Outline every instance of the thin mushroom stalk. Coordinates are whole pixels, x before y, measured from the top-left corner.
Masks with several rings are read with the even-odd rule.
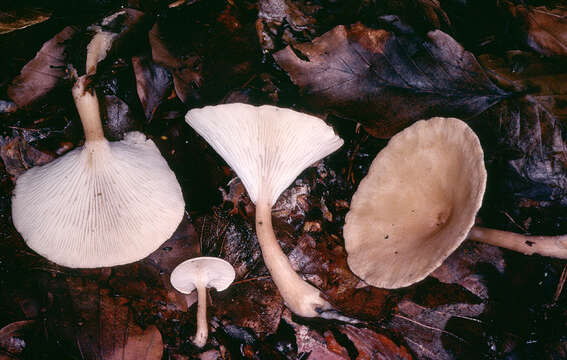
[[[208,337],[207,309],[207,298],[206,287],[202,284],[198,284],[196,287],[198,295],[197,321],[197,327],[196,334],[193,341],[196,346],[202,347],[206,344]]]
[[[258,107],[236,103],[205,107],[189,111],[186,116],[186,120],[223,158],[232,167],[243,183],[251,199],[256,205],[256,227],[258,240],[265,263],[288,308],[297,315],[305,317],[313,317],[320,316],[321,312],[331,308],[330,304],[322,298],[319,290],[302,279],[292,267],[287,257],[280,247],[272,227],[271,209],[281,194],[297,177],[303,170],[341,147],[343,142],[325,122],[318,118],[291,110],[266,105]]]
[[[528,236],[506,231],[490,229],[478,226],[474,226],[468,234],[468,239],[471,240],[485,243],[519,252],[528,255],[538,254],[539,255],[567,259],[567,235],[555,236]]]
[[[272,206],[268,204],[268,199],[260,197],[256,203],[256,230],[258,239],[262,252],[265,263],[277,287],[287,306],[296,314],[306,317],[314,317],[324,310],[330,309],[330,304],[320,297],[320,291],[313,286],[304,281],[293,269],[286,256],[279,245],[272,226],[271,213]]]

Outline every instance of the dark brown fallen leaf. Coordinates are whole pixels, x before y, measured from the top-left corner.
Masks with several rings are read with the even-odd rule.
[[[136,89],[147,120],[150,121],[158,107],[170,94],[172,90],[172,78],[169,72],[163,67],[156,64],[149,58],[145,56],[134,56],[132,60],[133,67],[136,78]]]
[[[480,58],[493,77],[513,88],[528,94],[507,99],[480,116],[490,128],[490,136],[496,139],[496,151],[486,154],[498,163],[508,164],[517,174],[516,178],[499,178],[494,181],[502,182],[499,188],[505,188],[507,193],[526,198],[541,200],[562,200],[567,193],[567,135],[564,130],[564,125],[567,120],[567,71],[563,64],[540,58],[531,54],[519,52],[510,52],[507,57],[485,56]]]
[[[114,95],[105,95],[99,97],[101,116],[103,122],[103,126],[106,137],[110,140],[121,140],[126,132],[137,130],[139,130],[141,126],[141,122],[137,118],[136,114],[126,102]]]
[[[0,12],[0,35],[25,28],[48,20],[51,16],[52,12],[46,9],[27,7],[23,7]]]
[[[525,44],[536,52],[546,56],[567,56],[567,6],[548,7],[544,6],[538,6],[536,7],[523,4],[516,5],[509,1],[504,1],[503,3],[520,28],[522,38]]]
[[[339,116],[360,122],[376,137],[389,137],[416,120],[436,116],[452,116],[467,119],[485,110],[505,97],[506,93],[492,83],[474,57],[447,34],[440,31],[430,32],[425,40],[411,35],[397,35],[388,31],[371,29],[357,23],[350,27],[338,26],[310,43],[298,44],[293,47],[288,47],[274,54],[276,61],[289,75],[307,101],[321,110],[328,110]]]
[[[71,328],[63,329],[68,335],[75,338],[79,353],[85,358],[123,360],[152,359],[161,360],[163,349],[162,337],[158,329],[153,325],[149,326],[144,330],[134,322],[133,315],[129,309],[127,298],[111,295],[110,290],[102,287],[95,281],[85,278],[69,277],[67,281],[73,309],[68,309],[68,316],[73,316]]]
[[[243,84],[251,78],[253,65],[258,65],[260,50],[254,26],[250,19],[249,9],[219,0],[213,0],[208,2],[194,2],[186,6],[180,6],[163,11],[149,34],[153,61],[171,71],[177,96],[186,104],[193,104],[198,101],[218,102],[228,90]]]
[[[498,273],[503,273],[505,269],[505,261],[503,257],[503,251],[497,247],[477,242],[470,241],[466,241],[437,268],[431,275],[433,277],[444,283],[451,284],[458,284],[483,300],[488,300],[488,290],[486,281],[478,269],[479,265],[491,265]]]
[[[284,307],[283,301],[275,285],[270,278],[264,278],[236,281],[227,289],[222,292],[214,294],[210,312],[210,316],[215,316],[221,320],[225,319],[228,323],[253,330],[256,336],[260,337],[275,333],[278,327]]]
[[[451,360],[456,356],[460,358],[485,358],[489,349],[477,348],[471,345],[476,343],[477,334],[483,326],[481,321],[474,318],[482,313],[485,308],[485,304],[465,304],[461,303],[446,305],[430,308],[419,305],[409,300],[404,300],[398,304],[398,313],[394,314],[388,324],[389,328],[402,334],[409,348],[421,359]],[[463,326],[460,330],[465,332],[460,336],[445,329],[449,320],[455,318],[464,319],[472,329]]]
[[[14,177],[17,177],[31,167],[45,164],[53,160],[53,156],[42,152],[36,149],[30,145],[19,136],[13,138],[3,137],[0,136],[0,157],[3,161],[7,172]]]
[[[26,332],[35,322],[35,320],[22,320],[7,325],[0,329],[0,359],[3,360],[13,358],[17,358],[25,349],[27,345],[25,339],[23,338]]]
[[[68,55],[66,52],[69,41],[76,35],[77,31],[74,27],[68,26],[43,45],[34,58],[23,67],[20,73],[12,82],[7,90],[7,94],[19,108],[27,107],[46,95],[57,86],[62,84],[66,75],[66,68],[68,60]]]

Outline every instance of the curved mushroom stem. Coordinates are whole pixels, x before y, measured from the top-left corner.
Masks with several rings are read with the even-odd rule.
[[[80,76],[73,87],[72,92],[75,103],[82,123],[85,135],[85,142],[90,142],[99,141],[105,139],[100,116],[98,100],[94,91],[91,92],[85,91],[85,85],[87,78],[86,76]]]
[[[203,285],[196,286],[198,295],[197,321],[197,327],[196,334],[193,340],[193,342],[196,346],[201,348],[206,344],[208,336],[208,329],[206,309],[207,302],[206,289]]]
[[[511,232],[489,229],[477,226],[474,226],[469,233],[468,239],[476,241],[482,242],[501,247],[520,252],[527,255],[537,254],[545,256],[567,259],[567,235],[559,236],[527,236]]]
[[[306,282],[294,271],[287,257],[280,247],[275,235],[272,225],[271,216],[271,207],[269,204],[269,200],[264,197],[260,197],[256,203],[256,230],[264,261],[285,303],[290,310],[299,316],[308,317],[317,317],[322,310],[326,310],[331,308],[330,304],[320,297],[320,291]]]

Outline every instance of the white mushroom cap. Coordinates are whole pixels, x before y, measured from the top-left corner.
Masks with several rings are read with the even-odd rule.
[[[344,235],[349,267],[358,276],[371,285],[384,288],[396,288],[410,285],[426,277],[446,259],[465,239],[474,222],[475,216],[481,205],[486,183],[486,172],[483,160],[483,152],[477,137],[464,121],[452,118],[434,118],[427,121],[419,121],[392,138],[387,146],[375,158],[366,177],[362,180],[352,200],[344,228]]]
[[[304,169],[341,147],[343,142],[324,121],[316,117],[291,110],[267,105],[258,107],[240,103],[233,103],[190,110],[186,116],[186,120],[222,157],[235,171],[242,181],[252,201],[256,203],[263,186],[271,206],[275,203],[280,195],[297,177]]]
[[[178,181],[154,143],[139,132],[132,132],[125,135],[124,140],[117,142],[108,142],[103,136],[95,93],[83,92],[86,78],[82,77],[77,83],[73,91],[86,135],[85,145],[45,165],[32,168],[18,178],[12,201],[12,215],[14,224],[30,248],[52,261],[64,266],[86,268],[120,265],[140,260],[155,250],[173,234],[183,217],[185,205]]]
[[[194,291],[199,284],[207,288],[213,287],[218,291],[223,291],[231,285],[235,278],[235,271],[231,264],[222,259],[213,257],[200,257],[187,260],[178,265],[173,271],[170,278],[171,283],[174,288],[181,293],[188,294]]]

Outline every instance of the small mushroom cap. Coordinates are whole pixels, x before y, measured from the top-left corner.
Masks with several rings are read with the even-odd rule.
[[[342,146],[343,140],[335,134],[332,128],[319,118],[288,109],[265,105],[259,107],[240,103],[232,103],[189,110],[185,119],[223,158],[234,170],[243,182],[252,201],[256,202],[262,190],[272,206],[276,202],[281,193],[293,182],[302,171],[315,162],[330,154]]]
[[[13,223],[30,248],[54,262],[69,267],[87,268],[120,265],[140,260],[155,250],[174,233],[183,216],[185,205],[180,186],[175,176],[153,142],[138,132],[130,132],[122,141],[110,142],[104,140],[90,142],[43,166],[32,168],[18,178],[12,201]]]
[[[427,121],[419,121],[393,137],[387,146],[375,158],[366,177],[362,180],[352,200],[350,210],[346,217],[344,235],[349,267],[358,276],[371,285],[383,288],[397,288],[410,285],[425,278],[445,260],[465,239],[474,222],[475,216],[481,205],[486,183],[486,172],[483,160],[483,152],[477,136],[463,121],[452,118],[434,118]]]
[[[231,285],[235,278],[235,271],[232,265],[223,259],[212,257],[200,257],[187,260],[179,264],[173,271],[170,278],[170,282],[175,289],[181,293],[188,294],[195,290],[198,284],[208,288],[213,287],[218,291],[223,291]]]

